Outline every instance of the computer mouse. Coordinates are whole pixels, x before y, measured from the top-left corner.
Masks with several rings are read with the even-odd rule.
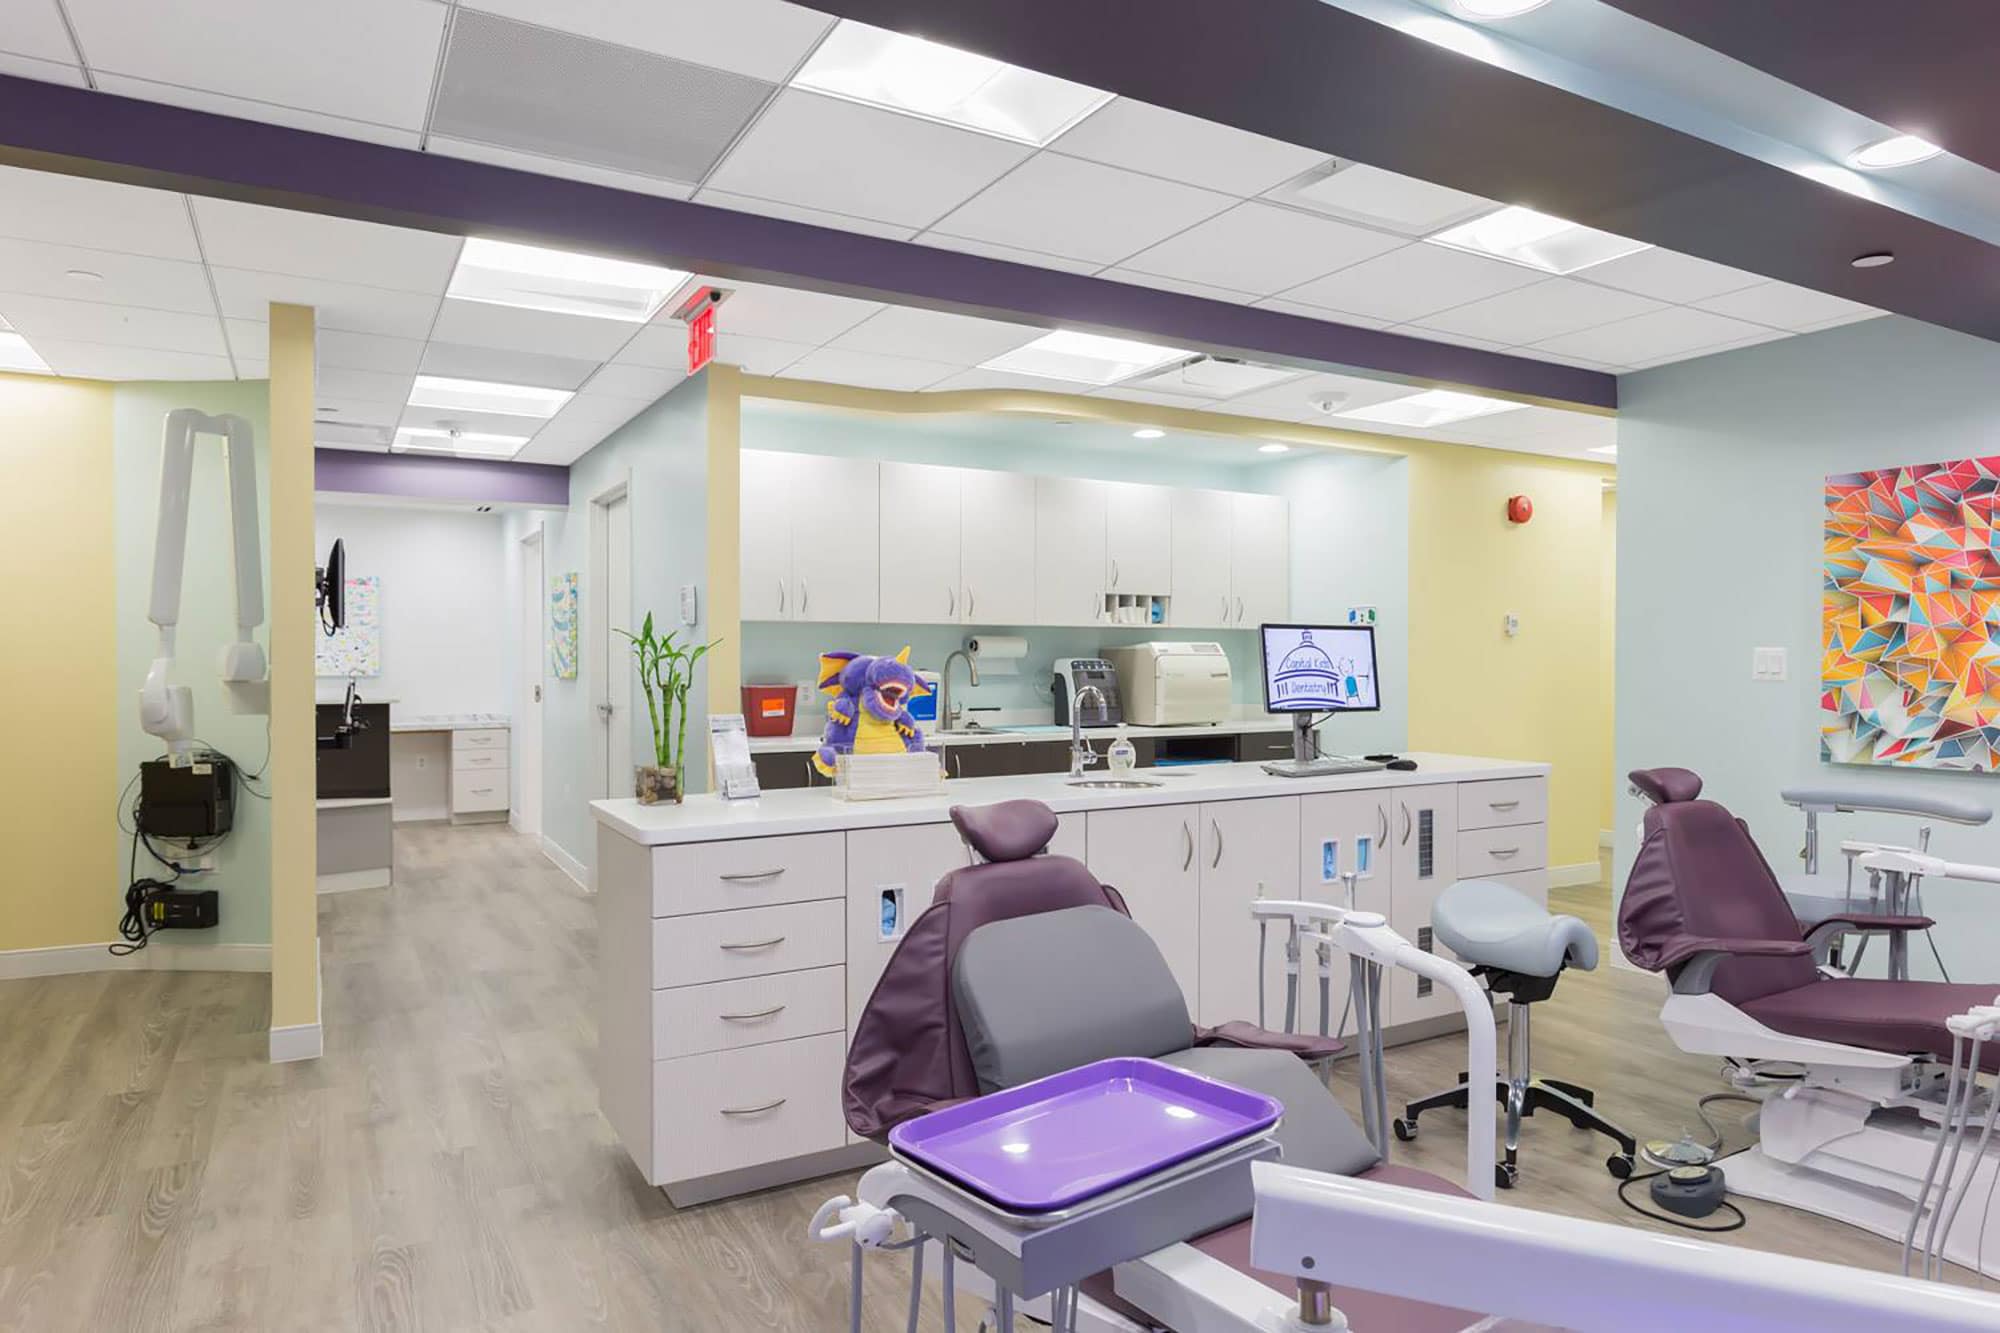
[[[1414,759],[1403,758],[1390,761],[1384,766],[1389,770],[1402,771],[1414,771],[1419,767]]]

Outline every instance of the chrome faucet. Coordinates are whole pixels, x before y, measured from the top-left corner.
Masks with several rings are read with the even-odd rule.
[[[951,668],[954,661],[963,657],[967,665],[969,686],[976,688],[980,683],[976,657],[964,649],[959,649],[950,654],[944,662],[940,677],[939,717],[943,720],[946,730],[957,730],[957,714],[962,710],[954,708],[951,703]]]
[[[1082,735],[1082,715],[1086,701],[1093,701],[1100,708],[1108,708],[1108,701],[1100,688],[1094,685],[1085,685],[1072,696],[1069,707],[1072,725],[1070,778],[1082,777],[1085,769],[1095,765],[1100,757]]]

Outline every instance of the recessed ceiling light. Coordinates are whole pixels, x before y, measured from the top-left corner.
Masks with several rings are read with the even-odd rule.
[[[1132,432],[1133,438],[1143,440],[1153,440],[1163,438],[1165,431],[1154,428],[1142,428]]]
[[[1895,259],[1893,252],[1882,251],[1869,253],[1858,256],[1850,261],[1851,266],[1858,269],[1867,269],[1883,267],[1893,263]]]
[[[1451,0],[1451,7],[1465,17],[1478,21],[1489,21],[1513,18],[1543,7],[1550,0]]]
[[[477,412],[545,419],[553,416],[575,396],[572,391],[531,386],[418,375],[407,403],[411,406]]]
[[[77,268],[67,270],[65,276],[73,280],[86,283],[94,283],[103,281],[103,275],[95,271]]]
[[[689,276],[685,271],[476,237],[465,240],[446,295],[457,299],[631,323],[646,323]]]
[[[1288,452],[1290,448],[1288,444],[1277,442],[1271,442],[1259,446],[1259,452],[1265,454],[1280,454]]]
[[[50,367],[20,334],[12,332],[0,332],[0,371],[18,371],[42,374],[51,374]]]
[[[1109,385],[1156,369],[1190,355],[1186,350],[1080,332],[1056,331],[984,362],[982,368],[1100,386]]]
[[[1111,99],[1109,93],[957,49],[843,19],[792,80],[792,86],[1041,147]]]
[[[1523,403],[1449,390],[1429,390],[1335,414],[1343,418],[1420,428],[1435,427],[1522,408]]]
[[[462,456],[510,458],[528,443],[529,437],[420,427],[405,427],[398,430],[392,448],[393,452],[431,453]]]
[[[1509,206],[1430,236],[1428,242],[1500,259],[1560,276],[1654,247],[1649,244],[1590,228],[1519,206]]]
[[[1616,457],[1618,450],[1617,444],[1593,447],[1588,450],[1589,453],[1609,457]]]
[[[1864,145],[1848,154],[1847,160],[1850,165],[1865,170],[1877,170],[1907,166],[1933,158],[1942,153],[1942,148],[1914,135],[1899,134]]]

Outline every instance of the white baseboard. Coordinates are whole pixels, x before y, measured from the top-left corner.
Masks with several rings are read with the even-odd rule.
[[[1600,864],[1596,861],[1551,867],[1547,870],[1551,888],[1585,886],[1597,884],[1602,873]]]
[[[340,893],[355,890],[390,887],[393,882],[393,870],[389,867],[323,874],[317,876],[317,893],[322,894]]]
[[[592,889],[591,873],[588,867],[571,855],[545,833],[541,838],[541,847],[545,855],[581,888],[588,892]]]
[[[316,1005],[315,1023],[269,1028],[269,1057],[271,1064],[319,1059],[324,1053],[323,1023],[324,1009],[324,985],[319,941],[315,937],[315,971]]]
[[[0,951],[0,981],[103,971],[203,971],[262,973],[270,972],[270,946],[257,944],[228,944],[185,942],[172,939],[169,935],[155,935],[146,948],[122,956],[109,953],[107,944],[89,944],[48,948]]]

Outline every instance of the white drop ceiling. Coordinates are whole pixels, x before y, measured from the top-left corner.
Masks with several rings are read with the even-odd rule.
[[[1561,278],[1423,242],[1420,235],[1493,205],[1488,201],[1232,129],[1115,98],[1042,149],[785,86],[833,25],[825,15],[776,0],[349,0],[337,5],[217,0],[13,0],[0,11],[0,71],[1027,263],[1616,373],[1868,318],[1875,310],[1689,257],[1651,249]],[[0,312],[60,374],[114,378],[262,377],[267,303],[294,300],[320,310],[323,408],[346,446],[428,420],[402,407],[417,372],[575,388],[578,397],[534,436],[523,460],[568,462],[677,382],[685,333],[668,319],[640,327],[445,299],[458,241],[432,234],[11,169],[0,177]],[[1068,387],[977,368],[1041,330],[776,288],[741,286],[720,313],[719,359],[765,374],[882,388]],[[462,126],[480,108],[453,103],[454,33],[467,63],[476,31],[480,60],[558,61],[613,116],[658,80],[752,92],[736,121],[703,127],[718,148],[687,180],[631,169],[634,160],[703,157],[702,143],[648,139],[642,125],[596,124],[573,107],[532,141],[501,126],[478,142]],[[1406,390],[1354,377],[1311,375],[1229,399],[1149,384],[1107,388],[1106,396],[1294,421],[1323,420],[1311,400],[1340,392],[1355,406]],[[1447,428],[1448,438],[1573,454],[1609,442],[1609,422],[1587,415],[1534,407]]]

